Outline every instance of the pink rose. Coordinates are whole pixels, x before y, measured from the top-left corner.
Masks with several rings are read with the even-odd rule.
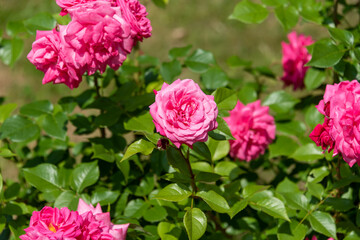
[[[27,57],[31,63],[35,65],[37,69],[43,71],[45,75],[42,82],[45,84],[51,82],[55,84],[63,83],[72,89],[77,87],[81,81],[84,70],[75,66],[77,65],[72,57],[74,52],[66,43],[63,38],[63,34],[66,26],[59,26],[58,28],[51,31],[37,31],[36,40],[32,45],[32,49]]]
[[[64,36],[66,41],[75,51],[74,58],[79,68],[83,68],[87,70],[89,75],[94,74],[98,69],[102,74],[106,69],[107,65],[116,70],[120,67],[130,52],[134,41],[130,37],[130,26],[121,16],[120,7],[112,7],[111,2],[101,1],[96,1],[83,4],[72,7],[67,10],[71,16],[72,20],[67,27]]]
[[[89,2],[93,2],[98,0],[56,0],[57,5],[62,8],[60,15],[63,16],[67,14],[68,13],[67,9],[75,6]],[[113,2],[113,0],[103,0],[101,1],[106,1]]]
[[[304,78],[307,71],[309,67],[303,66],[311,59],[311,55],[307,52],[306,46],[310,45],[314,42],[311,37],[307,37],[301,34],[297,36],[296,32],[292,32],[288,34],[289,44],[282,42],[282,52],[283,56],[282,61],[284,73],[281,79],[285,84],[285,86],[292,85],[294,90],[298,88],[304,88]]]
[[[331,85],[327,85],[324,96],[324,99],[320,101],[319,105],[316,106],[320,113],[325,114],[325,121],[323,127],[327,127],[326,131],[331,139],[331,140],[335,142],[333,157],[334,156],[341,152],[343,158],[349,165],[351,167],[356,163],[360,164],[360,111],[359,107],[360,101],[360,83],[356,80],[350,81],[345,81],[338,84]],[[317,133],[312,135],[317,135],[319,128],[313,130]],[[326,144],[327,139],[320,140]],[[315,136],[314,140],[315,142],[318,140]],[[331,143],[330,138],[328,142]],[[330,151],[332,145],[330,144]]]
[[[138,41],[142,41],[144,39],[142,38],[147,38],[151,36],[152,27],[149,19],[145,17],[148,15],[148,14],[145,7],[137,0],[116,0],[117,7],[118,6],[120,6],[122,16],[131,26],[132,37],[136,40],[134,44]]]
[[[309,137],[315,142],[317,146],[321,146],[324,151],[327,150],[330,152],[334,149],[335,143],[331,136],[330,137],[329,130],[330,129],[329,124],[330,120],[327,118],[326,117],[323,125],[319,124],[316,126],[314,130],[310,133]]]
[[[82,237],[81,239],[85,240],[89,239],[96,240],[125,240],[127,231],[129,224],[120,224],[114,225],[116,224],[111,223],[110,216],[110,212],[103,213],[100,204],[97,205],[95,209],[91,204],[87,204],[80,198],[77,211],[83,219],[82,232]]]
[[[81,234],[81,226],[83,221],[79,214],[75,211],[71,211],[67,208],[60,208],[62,209],[47,207],[46,205],[40,212],[34,211],[30,220],[30,226],[25,229],[26,234],[20,236],[20,239],[25,240],[45,240],[68,239],[77,239]]]
[[[150,113],[153,119],[157,132],[171,140],[175,146],[179,148],[181,144],[185,144],[191,147],[196,142],[205,142],[208,138],[208,132],[217,128],[217,124],[216,119],[218,114],[218,110],[213,96],[204,94],[198,85],[193,80],[189,79],[182,80],[178,79],[170,85],[164,83],[160,91],[156,92],[155,102],[150,107]]]
[[[274,122],[274,118],[269,114],[269,108],[261,106],[260,100],[258,100],[245,106],[239,101],[235,107],[230,113],[230,117],[225,117],[224,119],[228,124],[232,134],[236,140],[230,140],[230,156],[242,160],[250,161],[256,159],[259,155],[264,153],[267,147],[275,138],[275,131],[276,127]]]

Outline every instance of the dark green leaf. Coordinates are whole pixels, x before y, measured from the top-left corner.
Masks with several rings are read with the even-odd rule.
[[[168,83],[172,83],[178,75],[180,75],[182,70],[181,65],[181,63],[177,60],[176,59],[171,62],[163,62],[160,68],[160,73],[163,77],[166,82]]]
[[[345,52],[344,50],[341,50],[335,45],[330,41],[324,41],[320,42],[316,42],[313,46],[311,56],[312,54],[312,56],[311,60],[307,63],[307,66],[312,66],[316,67],[323,68],[331,67],[337,64],[341,59]]]
[[[174,148],[171,147],[167,149],[166,153],[167,159],[169,162],[169,163],[173,168],[178,169],[179,172],[185,176],[190,177],[190,175],[188,167],[185,160],[179,152],[179,151],[174,149]]]
[[[51,14],[47,13],[39,13],[24,21],[24,24],[25,26],[31,34],[35,35],[36,31],[39,30],[50,30],[54,28],[56,24],[56,21]]]
[[[74,190],[79,193],[81,193],[85,188],[94,184],[98,180],[99,176],[99,169],[97,160],[92,162],[86,163],[82,163],[76,166],[76,168],[74,169],[71,181],[71,185]]]
[[[235,139],[232,135],[230,130],[227,124],[223,118],[221,117],[217,117],[216,122],[217,120],[218,125],[217,129],[213,130],[214,131],[209,132],[209,136],[216,140],[235,140]]]
[[[183,222],[189,238],[189,240],[196,240],[202,237],[206,230],[207,224],[207,220],[206,216],[200,209],[196,208],[192,208],[187,211],[184,216]]]
[[[325,80],[326,76],[324,71],[322,71],[312,68],[310,68],[306,73],[304,81],[306,89],[309,90],[313,90],[319,87]]]
[[[47,192],[55,190],[61,190],[62,187],[61,187],[58,174],[58,170],[56,166],[51,164],[45,163],[44,163],[32,168],[24,168],[23,170],[26,181],[38,189],[43,192]]]
[[[328,28],[328,30],[330,34],[333,39],[342,43],[348,46],[352,46],[354,43],[354,35],[350,32],[342,29],[336,28]]]
[[[72,191],[63,191],[58,197],[54,203],[54,207],[61,208],[66,207],[70,209],[71,210],[76,211],[77,209],[78,204],[79,200],[79,196],[78,196]]]
[[[66,135],[65,124],[67,117],[63,112],[59,112],[55,115],[47,114],[42,122],[42,126],[44,131],[50,136],[61,140],[65,140],[66,139]]]
[[[115,161],[115,157],[114,152],[112,149],[108,149],[103,146],[105,145],[99,144],[94,144],[93,142],[93,149],[94,155],[93,153],[92,159],[100,159],[109,162],[113,162]]]
[[[95,204],[100,203],[101,206],[114,203],[116,201],[120,194],[119,191],[102,190],[99,190],[95,191],[91,199],[91,203],[94,205],[97,205]]]
[[[188,57],[186,58],[185,63],[189,69],[197,73],[202,73],[206,71],[209,67],[210,64],[215,64],[215,60],[213,55],[212,53],[201,49],[197,49]]]
[[[124,211],[124,216],[128,217],[137,218],[137,219],[143,216],[143,215],[150,205],[150,203],[146,202],[145,202],[141,199],[134,199],[136,200],[131,200],[127,205]]]
[[[145,132],[151,134],[153,133],[154,129],[154,125],[152,117],[149,112],[148,113],[141,115],[140,116],[131,118],[130,120],[124,123],[124,127],[125,129],[134,131]]]
[[[0,130],[2,134],[1,133],[1,138],[8,138],[12,141],[17,142],[26,142],[32,139],[39,134],[40,130],[38,126],[33,123],[33,122],[21,116],[16,115],[6,119],[2,125]]]
[[[203,142],[195,142],[197,143],[193,144],[193,148],[192,150],[198,154],[203,158],[208,161],[211,161],[211,153],[207,145]]]
[[[20,113],[27,116],[34,117],[38,117],[44,114],[51,114],[53,110],[53,106],[50,101],[46,100],[41,100],[43,101],[38,101],[27,104],[20,108]]]
[[[329,206],[331,207],[333,211],[346,212],[350,210],[351,209],[355,208],[355,205],[354,205],[352,200],[348,199],[340,198],[334,198],[328,197],[330,198],[325,199],[324,204],[325,206]]]
[[[262,22],[267,18],[268,14],[268,10],[259,4],[254,3],[248,0],[242,0],[242,1],[238,3],[235,7],[233,13],[228,17],[231,19],[235,19],[245,23],[257,23],[257,24]]]
[[[300,224],[295,220],[292,219],[291,223],[288,222],[284,222],[278,229],[277,235],[278,239],[279,240],[303,240],[305,237],[308,230],[307,226],[302,224]]]
[[[213,90],[221,87],[225,87],[228,83],[228,78],[224,71],[218,67],[211,67],[213,68],[209,68],[206,72],[201,75],[201,82],[202,82],[206,89],[211,89]]]

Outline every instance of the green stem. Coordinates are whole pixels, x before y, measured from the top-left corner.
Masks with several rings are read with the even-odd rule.
[[[190,172],[191,184],[193,191],[193,196],[198,190],[198,189],[195,182],[195,176],[192,170],[189,158],[189,149],[188,149],[186,158],[179,147],[179,149],[178,150],[183,158],[184,158],[188,168],[189,172]]]
[[[94,77],[94,82],[96,90],[96,99],[100,98],[101,97],[100,92],[100,87],[98,83],[98,79],[96,75]],[[104,127],[99,127],[101,136],[101,138],[106,138],[106,132]],[[104,112],[105,111],[101,110],[100,114],[103,114]]]

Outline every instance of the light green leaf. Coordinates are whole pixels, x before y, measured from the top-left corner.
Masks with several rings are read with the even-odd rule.
[[[307,182],[317,183],[321,182],[324,178],[330,174],[330,170],[329,172],[328,167],[322,166],[323,167],[316,168],[311,170],[307,179]]]
[[[324,193],[324,188],[321,184],[310,182],[309,181],[306,185],[310,194],[318,198],[318,199],[322,199],[322,197]]]
[[[149,222],[158,222],[165,219],[167,216],[168,215],[166,210],[164,207],[158,206],[154,206],[152,207],[146,211],[144,215],[144,219]]]
[[[225,87],[228,83],[228,78],[226,74],[223,70],[218,67],[211,67],[213,68],[209,68],[206,72],[201,75],[201,81],[205,87],[207,89],[211,89],[213,90],[221,87]]]
[[[56,21],[51,14],[47,13],[39,13],[24,21],[24,24],[25,26],[31,34],[35,35],[36,31],[39,30],[51,30],[55,27],[56,23]]]
[[[136,117],[131,118],[130,120],[124,123],[124,128],[128,130],[143,132],[150,134],[152,134],[154,130],[154,125],[152,117],[148,111],[147,113]]]
[[[301,146],[290,156],[292,158],[299,161],[311,162],[320,159],[322,159],[324,156],[320,147],[317,147],[315,143],[308,143],[308,144]]]
[[[53,110],[53,106],[50,101],[46,100],[41,100],[43,101],[38,101],[27,104],[20,108],[20,113],[27,116],[34,117],[38,117],[44,114],[51,114]]]
[[[310,222],[312,228],[316,231],[326,236],[331,237],[335,239],[337,239],[336,232],[336,227],[335,222],[331,215],[329,213],[318,211],[316,211],[311,214],[310,214],[308,218]]]
[[[225,110],[231,110],[236,106],[237,100],[236,94],[233,90],[225,88],[218,88],[217,90],[212,93],[212,94],[214,97],[214,101],[216,102],[218,109]]]
[[[229,177],[231,179],[235,179],[240,174],[244,172],[244,171],[239,168],[236,164],[236,163],[228,161],[220,161],[215,167],[214,172],[220,175],[225,177]]]
[[[297,10],[293,6],[285,7],[283,5],[276,8],[275,9],[275,15],[276,17],[283,27],[285,31],[287,31],[293,28],[297,23],[299,18]]]
[[[308,199],[302,193],[298,192],[284,192],[280,194],[285,198],[287,206],[294,209],[308,211],[309,207]]]
[[[91,159],[100,159],[111,163],[115,161],[116,160],[114,152],[112,149],[107,149],[101,144],[97,144],[93,143],[93,150],[94,154],[92,155]]]
[[[29,183],[36,188],[43,192],[49,192],[55,190],[61,190],[62,187],[61,187],[58,174],[58,170],[56,166],[51,164],[45,163],[44,163],[32,168],[23,168],[24,176],[27,182]]]
[[[348,46],[352,46],[354,43],[354,35],[350,32],[349,31],[337,28],[328,28],[328,30],[330,34],[333,39],[342,43],[343,43]]]
[[[65,140],[66,139],[66,135],[65,124],[67,117],[63,112],[59,112],[55,115],[47,114],[43,120],[41,124],[44,131],[50,136],[61,140]]]
[[[227,156],[230,150],[230,145],[229,141],[218,141],[211,138],[209,138],[207,142],[208,147],[211,153],[211,157],[213,161],[216,161],[221,159]]]
[[[121,161],[123,161],[128,158],[137,153],[141,153],[145,155],[147,155],[151,154],[151,153],[155,147],[155,145],[143,139],[141,139],[131,144],[127,149]]]
[[[76,167],[73,172],[71,180],[71,186],[76,192],[81,193],[85,188],[94,184],[98,180],[99,176],[99,169],[97,160],[92,162],[86,163],[82,163],[76,166]]]
[[[163,62],[160,68],[160,73],[164,79],[167,83],[172,83],[179,74],[180,76],[182,69],[181,64],[178,60],[174,59],[174,60],[170,62]]]
[[[120,192],[118,191],[102,190],[99,190],[95,191],[91,199],[92,206],[93,205],[97,205],[95,204],[100,203],[101,206],[105,205],[112,204],[116,201],[120,194]]]
[[[13,103],[9,103],[11,104],[0,105],[0,123],[2,123],[10,116],[11,112],[12,112],[17,108],[17,104]]]
[[[249,184],[243,189],[242,194],[244,198],[249,198],[253,196],[255,194],[266,190],[270,188],[270,186],[260,185],[253,184]]]
[[[76,211],[77,209],[78,204],[79,200],[79,196],[78,196],[72,191],[65,191],[61,193],[55,201],[54,203],[54,207],[59,208],[59,209],[65,207],[69,208],[71,210]]]
[[[38,126],[31,121],[30,120],[18,115],[16,115],[6,119],[2,125],[0,130],[1,134],[1,138],[9,138],[11,141],[16,142],[26,142],[34,138],[39,134],[40,130]]]
[[[230,209],[230,208],[227,202],[224,197],[223,197],[217,193],[211,190],[209,191],[201,191],[196,193],[196,196],[198,196],[202,198],[211,208],[217,212],[222,213],[227,213]]]
[[[284,203],[279,199],[275,197],[265,197],[267,198],[262,198],[258,201],[254,202],[249,202],[250,206],[255,207],[255,209],[258,209],[276,218],[280,218],[285,220],[287,221],[291,221],[288,217]]]
[[[273,143],[269,145],[270,158],[272,158],[280,156],[289,156],[299,147],[298,143],[293,140],[292,138],[284,136],[277,136],[276,141]]]
[[[225,120],[221,117],[217,117],[216,122],[217,120],[218,125],[217,129],[213,130],[214,131],[209,132],[209,136],[214,139],[217,140],[235,140],[235,139],[232,135],[228,125]]]
[[[310,91],[311,90],[313,90],[317,88],[325,81],[326,77],[326,75],[324,71],[322,71],[312,68],[310,68],[306,73],[304,81],[306,89]]]
[[[192,47],[192,45],[189,45],[184,47],[172,48],[169,52],[169,57],[170,59],[174,59],[182,57],[186,57],[189,53]]]
[[[267,18],[268,14],[268,10],[259,4],[254,3],[248,0],[242,0],[242,1],[238,3],[235,7],[233,13],[228,17],[231,19],[235,19],[245,23],[257,23],[257,24],[262,22]]]
[[[191,193],[188,188],[184,185],[175,183],[171,184],[170,184],[163,189],[159,191],[159,192],[155,197],[155,198],[168,201],[173,201],[178,202],[176,201],[181,201],[187,198],[191,195]]]
[[[210,64],[216,64],[215,59],[212,53],[201,49],[196,49],[191,55],[185,59],[185,63],[189,69],[197,73],[201,73],[206,72],[209,67]]]
[[[240,201],[238,201],[233,205],[228,213],[231,219],[237,214],[244,209],[246,209],[244,208],[248,205],[248,201],[247,199],[243,199]]]
[[[18,38],[14,38],[10,40],[4,38],[1,42],[0,53],[0,60],[2,60],[4,64],[8,65],[12,67],[13,67],[15,63],[20,57],[22,53],[24,45],[24,41]]]
[[[319,112],[315,106],[316,105],[310,105],[307,109],[305,113],[305,121],[310,128],[310,129],[314,129],[316,125],[321,124],[324,120],[324,116]]]
[[[272,93],[263,101],[262,105],[267,106],[268,106],[274,111],[279,114],[289,112],[295,105],[295,104],[299,102],[299,100],[297,99],[292,95],[282,90],[281,91],[277,91]]]
[[[248,83],[244,85],[243,85],[238,93],[238,97],[241,103],[246,104],[253,102],[257,100],[257,92],[255,88],[254,84]],[[232,110],[231,108],[230,110]]]
[[[341,59],[345,52],[344,50],[341,50],[335,45],[330,41],[322,41],[320,42],[316,42],[313,46],[311,56],[312,54],[312,56],[311,60],[305,65],[315,67],[324,68],[331,67],[337,64]]]
[[[194,209],[190,209],[185,213],[183,221],[186,230],[189,238],[189,240],[196,240],[200,238],[205,233],[207,225],[207,220],[206,216],[201,210],[197,208],[192,208]]]

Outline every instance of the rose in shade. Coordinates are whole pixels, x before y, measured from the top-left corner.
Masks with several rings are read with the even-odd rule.
[[[324,151],[327,150],[330,152],[334,149],[335,143],[331,136],[330,137],[329,130],[330,128],[328,124],[330,123],[330,120],[327,118],[325,118],[324,124],[318,124],[309,136],[316,144],[317,146],[321,146]]]
[[[173,144],[179,148],[181,144],[185,144],[191,147],[196,142],[205,142],[208,138],[208,132],[217,128],[217,124],[216,119],[218,114],[218,110],[215,102],[214,101],[214,96],[205,94],[193,80],[189,79],[182,80],[178,79],[170,85],[164,83],[160,91],[156,92],[155,102],[150,107],[150,113],[153,119],[157,132],[171,140]]]
[[[245,106],[239,100],[235,108],[230,113],[230,117],[225,117],[224,119],[228,124],[232,134],[236,140],[230,140],[230,156],[242,160],[250,161],[256,159],[259,155],[264,153],[269,144],[275,139],[275,131],[276,127],[274,122],[274,118],[269,114],[269,108],[261,106],[260,100],[258,100]]]
[[[298,36],[296,32],[292,32],[288,35],[289,43],[282,42],[282,52],[283,56],[282,61],[284,73],[281,79],[285,84],[285,86],[292,85],[294,90],[298,89],[302,89],[304,86],[304,78],[307,71],[309,67],[304,66],[311,58],[311,55],[307,52],[306,46],[310,45],[314,42],[311,37],[307,37],[303,35],[299,34]]]
[[[79,239],[79,236],[81,236],[81,229],[83,220],[79,213],[75,211],[71,211],[67,208],[60,208],[62,209],[48,207],[46,206],[40,212],[34,211],[31,217],[29,227],[23,230],[27,233],[19,237],[23,240],[27,240],[68,239]]]
[[[83,68],[76,67],[76,63],[74,57],[74,51],[64,40],[63,36],[66,26],[58,26],[57,28],[51,31],[37,31],[35,42],[32,45],[32,49],[27,57],[31,63],[35,65],[37,69],[43,71],[45,74],[42,83],[45,84],[51,82],[55,84],[63,83],[72,89],[78,87],[79,83],[81,82],[83,73],[85,72]]]

